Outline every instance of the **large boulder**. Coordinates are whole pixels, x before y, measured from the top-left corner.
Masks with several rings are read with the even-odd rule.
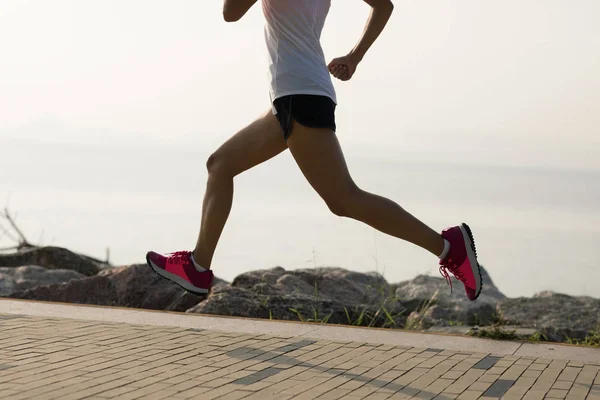
[[[411,280],[397,284],[395,294],[400,299],[411,299],[420,303],[417,310],[408,317],[407,327],[414,329],[427,329],[433,326],[466,325],[487,325],[500,320],[496,308],[497,304],[506,298],[494,284],[489,274],[482,266],[481,271],[483,285],[481,294],[476,301],[471,301],[466,297],[463,284],[452,276],[452,291],[447,282],[444,278],[425,275],[421,275]]]
[[[368,273],[361,273],[334,267],[325,267],[287,271],[281,267],[276,267],[272,269],[254,271],[241,274],[234,279],[231,286],[249,289],[255,288],[260,289],[262,285],[275,286],[279,289],[287,292],[300,293],[311,296],[324,297],[348,304],[357,304],[379,302],[383,297],[387,297],[390,293],[390,286],[382,276],[374,272]]]
[[[231,285],[214,289],[208,299],[187,311],[198,313],[287,320],[317,321],[338,324],[365,325],[393,327],[402,327],[408,312],[405,306],[395,298],[390,286],[381,275],[374,273],[361,273],[349,271],[339,268],[319,268],[288,271],[280,267],[255,271],[242,274],[235,278]]]
[[[66,269],[49,269],[38,266],[21,266],[16,268],[8,267],[0,267],[0,283],[8,278],[12,279],[13,283],[12,291],[7,293],[0,291],[0,295],[4,296],[13,292],[32,288],[34,287],[68,282],[75,279],[80,279],[85,277],[84,275],[75,271]]]
[[[570,338],[584,338],[588,331],[600,330],[600,299],[583,296],[577,297],[548,291],[537,293],[531,298],[523,297],[503,300],[497,306],[498,314],[508,323],[514,324],[522,327],[538,329],[552,341],[561,341]]]
[[[202,301],[204,297],[197,296],[186,291],[177,285],[157,275],[145,264],[139,264],[104,270],[95,276],[71,281],[66,283],[42,286],[9,294],[11,298],[64,302],[70,303],[89,304],[175,311],[184,311]],[[225,283],[217,279],[215,285],[217,287]]]
[[[19,267],[29,265],[41,266],[50,269],[67,269],[75,271],[83,275],[92,276],[98,273],[103,267],[102,263],[96,262],[89,258],[72,252],[66,249],[58,247],[52,247],[39,247],[26,249],[10,254],[0,254],[0,267]]]

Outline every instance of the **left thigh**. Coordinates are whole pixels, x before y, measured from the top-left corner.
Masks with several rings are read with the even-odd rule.
[[[337,200],[354,192],[357,188],[350,175],[340,144],[334,131],[330,129],[318,128],[310,128],[293,121],[292,126],[292,133],[287,142],[290,151],[303,174],[310,184],[326,202]]]

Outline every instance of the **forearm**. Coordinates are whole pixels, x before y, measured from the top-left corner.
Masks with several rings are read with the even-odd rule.
[[[224,0],[223,9],[223,16],[225,21],[232,22],[237,21],[243,17],[246,13],[258,0]]]
[[[387,23],[392,13],[394,7],[391,1],[382,1],[378,2],[373,2],[371,12],[365,28],[361,37],[357,44],[352,50],[350,54],[357,62],[361,61],[369,49],[380,35]],[[367,3],[372,4],[368,0]]]

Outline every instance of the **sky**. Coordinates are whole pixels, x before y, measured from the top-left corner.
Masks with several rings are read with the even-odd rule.
[[[89,169],[76,167],[78,163],[105,158],[112,181],[105,186],[125,187],[133,179],[130,173],[143,174],[145,169],[127,160],[127,154],[152,154],[153,159],[175,155],[192,159],[180,176],[160,176],[164,200],[183,176],[201,193],[205,177],[204,162],[208,154],[233,133],[269,109],[262,11],[257,5],[238,23],[224,23],[221,13],[222,1],[90,0],[3,0],[0,9],[0,204],[11,196],[14,209],[46,210],[48,194],[22,200],[33,193],[19,186],[19,179],[46,173],[62,173],[44,178],[44,186],[53,189],[69,184],[73,188],[97,182],[94,194],[85,197],[86,207],[99,210],[118,203],[134,209],[136,199],[102,199],[103,178],[101,169],[90,177]],[[338,95],[337,121],[338,134],[346,155],[363,181],[370,179],[363,161],[384,160],[440,165],[527,167],[553,170],[600,171],[600,27],[597,23],[600,5],[597,0],[508,0],[501,2],[483,2],[475,0],[395,1],[395,11],[380,39],[372,47],[350,82],[334,82]],[[327,60],[346,54],[360,37],[370,9],[362,0],[334,0],[322,39]],[[73,235],[60,237],[58,227],[46,221],[42,225],[66,244]],[[138,206],[148,210],[168,205],[166,201]],[[426,175],[432,180],[417,187],[436,186],[435,174]],[[293,185],[286,198],[295,196]],[[254,176],[271,176],[260,170]],[[121,168],[121,177],[112,169]]]
[[[366,57],[353,81],[335,83],[339,98],[338,117],[340,134],[346,147],[368,147],[377,155],[383,147],[430,158],[453,157],[446,149],[470,160],[515,164],[557,165],[580,168],[598,168],[600,112],[600,32],[595,18],[600,12],[600,3],[593,0],[566,2],[560,0],[484,2],[466,1],[399,1],[384,33]],[[268,108],[265,53],[260,6],[255,6],[241,22],[229,24],[221,20],[221,1],[88,0],[4,0],[0,13],[0,136],[89,143],[111,140],[117,145],[188,146],[213,147]],[[346,54],[358,39],[369,11],[364,1],[334,0],[322,40],[327,59]]]

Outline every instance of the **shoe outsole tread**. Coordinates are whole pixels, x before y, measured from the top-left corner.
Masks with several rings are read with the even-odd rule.
[[[477,252],[474,238],[472,232],[470,228],[466,223],[462,223],[462,225],[465,229],[469,237],[470,241],[471,248],[477,259]],[[477,262],[477,268],[479,276],[480,281],[480,285],[479,290],[476,294],[474,298],[471,300],[475,300],[480,296],[483,286],[483,281],[481,273],[481,267],[478,261]]]

